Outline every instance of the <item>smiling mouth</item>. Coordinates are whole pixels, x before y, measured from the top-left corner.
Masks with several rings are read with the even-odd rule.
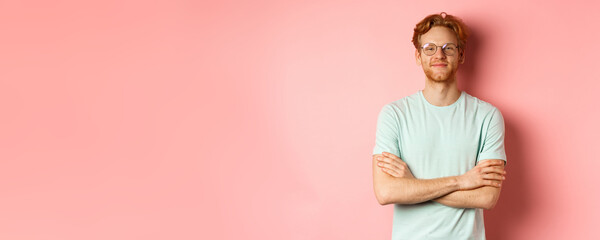
[[[446,64],[434,64],[431,66],[436,67],[445,67],[448,65]]]

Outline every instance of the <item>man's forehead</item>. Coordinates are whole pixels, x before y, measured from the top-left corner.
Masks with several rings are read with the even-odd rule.
[[[446,43],[452,43],[457,44],[457,39],[455,33],[450,29],[446,27],[438,26],[431,28],[428,32],[420,36],[420,39],[422,44],[429,43],[433,43],[437,45],[440,44],[442,45]]]

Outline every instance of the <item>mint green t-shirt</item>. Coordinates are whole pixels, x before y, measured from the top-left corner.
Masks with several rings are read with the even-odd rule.
[[[458,100],[451,105],[442,107],[429,104],[420,90],[416,93],[385,105],[379,114],[376,133],[376,143],[372,154],[380,154],[385,151],[396,155],[406,162],[413,175],[419,179],[429,179],[461,175],[474,167],[478,161],[489,159],[501,159],[506,161],[504,145],[504,122],[500,111],[492,105],[462,91]],[[483,210],[475,208],[457,208],[449,207],[433,201],[411,205],[394,204],[394,211],[392,239],[485,239]]]

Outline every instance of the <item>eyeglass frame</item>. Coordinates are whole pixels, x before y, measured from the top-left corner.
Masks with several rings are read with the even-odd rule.
[[[446,54],[445,49],[447,46],[447,45],[451,44],[455,46],[456,46],[457,49],[461,49],[459,48],[461,47],[456,44],[452,43],[446,43],[442,46],[437,46],[436,44],[432,43],[424,43],[426,44],[422,45],[420,49],[421,49],[426,56],[432,56],[436,54],[438,48],[442,48],[442,52],[447,56],[454,56],[455,54],[450,55]],[[430,44],[436,47],[434,52],[430,55],[426,54],[424,51],[425,46]]]

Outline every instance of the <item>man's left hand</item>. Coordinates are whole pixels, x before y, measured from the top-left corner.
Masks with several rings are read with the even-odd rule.
[[[378,160],[377,166],[381,168],[383,172],[394,177],[405,178],[414,178],[407,164],[398,157],[393,154],[387,152],[383,152],[382,155],[377,157],[377,162]]]

